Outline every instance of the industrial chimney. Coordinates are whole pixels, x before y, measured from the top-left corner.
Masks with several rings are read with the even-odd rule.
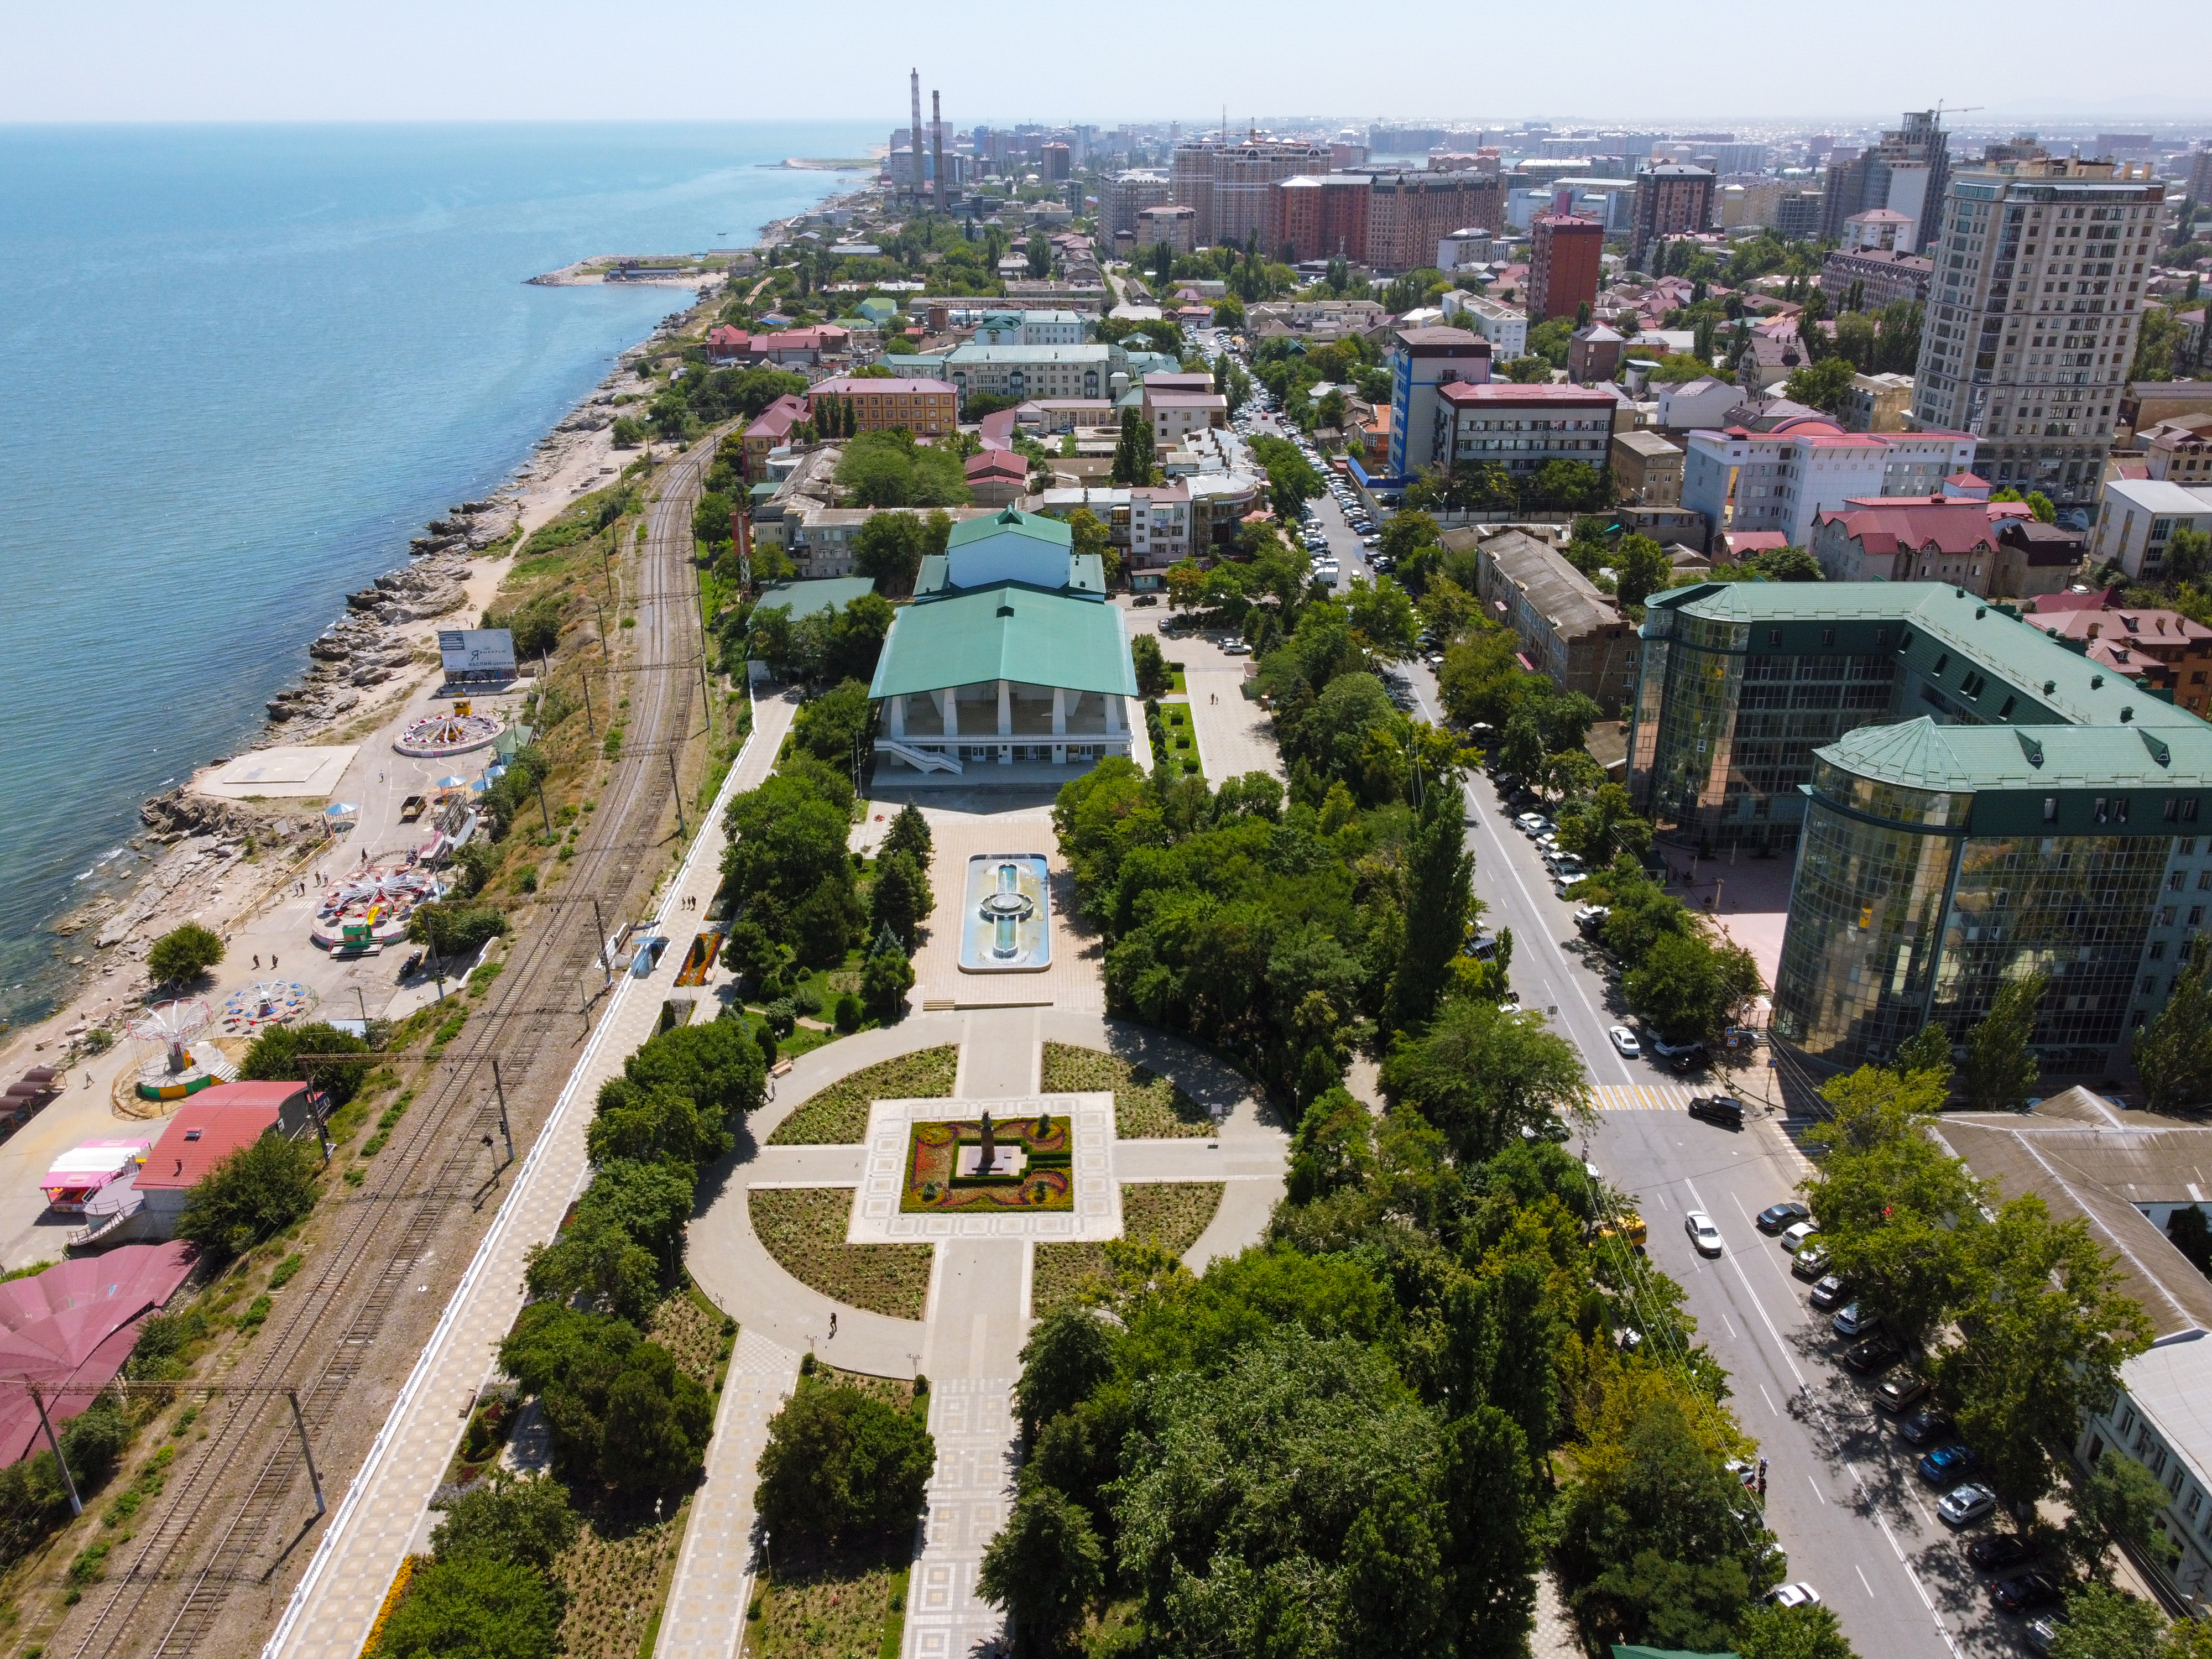
[[[915,213],[922,210],[922,134],[919,94],[918,70],[910,70],[912,204]]]

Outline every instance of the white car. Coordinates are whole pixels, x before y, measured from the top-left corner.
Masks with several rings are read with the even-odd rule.
[[[1249,643],[1240,640],[1226,642],[1221,647],[1224,653],[1231,656],[1243,656],[1251,654],[1252,647]]]
[[[1786,1252],[1795,1255],[1802,1249],[1819,1230],[1816,1223],[1807,1221],[1793,1224],[1781,1235],[1779,1242]]]
[[[1692,1210],[1686,1214],[1686,1231],[1700,1254],[1717,1257],[1722,1252],[1722,1239],[1718,1229],[1707,1213]]]
[[[1784,1608],[1820,1604],[1821,1598],[1816,1589],[1808,1583],[1800,1581],[1778,1586],[1768,1592],[1763,1600],[1771,1605]]]
[[[1939,1516],[1948,1524],[1954,1528],[1966,1527],[1993,1512],[1997,1504],[1996,1496],[1991,1489],[1980,1484],[1969,1482],[1955,1487],[1941,1499],[1937,1505]]]
[[[1625,1026],[1615,1024],[1608,1029],[1607,1036],[1618,1052],[1625,1058],[1638,1058],[1641,1056],[1641,1045],[1636,1035]]]

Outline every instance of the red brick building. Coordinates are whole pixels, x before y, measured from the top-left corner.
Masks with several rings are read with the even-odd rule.
[[[905,428],[920,436],[940,436],[957,427],[956,391],[950,382],[928,378],[894,379],[836,377],[815,385],[810,392],[811,404],[817,417],[825,399],[849,404],[857,416],[856,427],[859,432]]]
[[[1581,306],[1594,304],[1600,283],[1605,231],[1600,222],[1571,215],[1539,214],[1532,222],[1531,252],[1526,303],[1529,320],[1534,325],[1557,318],[1575,318]]]
[[[1274,188],[1277,200],[1275,251],[1288,250],[1293,263],[1341,258],[1355,262],[1364,261],[1368,252],[1370,184],[1364,174],[1302,175],[1280,181]]]

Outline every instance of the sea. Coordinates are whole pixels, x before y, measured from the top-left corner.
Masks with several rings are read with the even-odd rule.
[[[761,228],[855,183],[857,175],[775,167],[786,157],[862,156],[879,132],[851,123],[0,126],[0,1019],[11,1028],[52,1012],[91,936],[57,937],[52,925],[102,890],[121,890],[145,866],[128,848],[140,803],[258,734],[267,699],[305,670],[307,643],[343,610],[343,595],[398,564],[427,520],[497,488],[628,348],[689,299],[681,289],[531,287],[525,279],[594,254],[687,253],[752,243]]]

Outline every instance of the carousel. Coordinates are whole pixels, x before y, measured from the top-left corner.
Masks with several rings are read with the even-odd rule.
[[[341,956],[368,955],[405,939],[409,919],[419,906],[441,898],[447,885],[410,854],[390,854],[349,871],[331,882],[319,898],[310,934],[315,946]]]

